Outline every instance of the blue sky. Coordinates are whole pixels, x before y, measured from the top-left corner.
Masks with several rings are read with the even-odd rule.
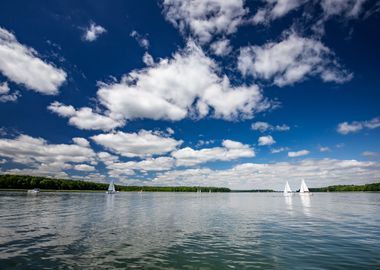
[[[114,178],[117,183],[128,185],[208,185],[244,189],[266,188],[281,189],[287,179],[295,189],[303,178],[313,187],[335,184],[360,184],[380,181],[380,96],[379,91],[380,5],[374,1],[363,0],[281,1],[166,0],[156,1],[2,1],[0,11],[0,173],[26,174],[104,182]]]

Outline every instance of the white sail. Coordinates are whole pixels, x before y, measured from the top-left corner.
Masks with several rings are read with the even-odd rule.
[[[309,191],[309,190],[304,180],[302,180],[300,189],[300,193],[308,193]]]
[[[112,180],[108,188],[108,192],[106,192],[110,194],[115,193],[115,188],[114,181]]]
[[[292,191],[289,185],[288,181],[287,180],[284,190],[284,194],[291,193]]]

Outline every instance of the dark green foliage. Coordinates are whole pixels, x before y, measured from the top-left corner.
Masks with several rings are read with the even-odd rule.
[[[356,192],[365,191],[380,191],[380,183],[372,183],[374,184],[356,185],[337,185],[319,188],[310,188],[309,190],[312,192],[353,192],[358,191]]]
[[[246,192],[250,193],[254,192],[252,193],[259,192],[275,192],[274,190],[268,189],[255,189],[253,190],[231,190],[234,192]]]
[[[57,190],[93,190],[106,191],[108,187],[108,184],[91,182],[76,180],[55,179],[42,177],[18,175],[0,175],[0,189],[31,189],[35,188]],[[170,187],[148,186],[125,186],[115,185],[117,191],[137,191],[160,192],[195,192],[199,190],[203,192],[224,192],[228,192],[231,190],[227,188],[207,187],[190,187],[182,186]]]

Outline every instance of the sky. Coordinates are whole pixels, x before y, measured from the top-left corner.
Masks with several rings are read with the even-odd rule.
[[[216,186],[237,189],[282,189],[286,181],[296,190],[304,178],[310,188],[339,184],[360,184],[380,182],[380,65],[380,2],[365,0],[277,0],[247,1],[243,0],[71,1],[35,1],[5,0],[0,3],[0,174],[23,174],[101,182],[113,181],[121,185]]]

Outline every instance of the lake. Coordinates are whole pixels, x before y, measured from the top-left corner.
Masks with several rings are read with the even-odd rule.
[[[0,192],[0,269],[193,269],[380,269],[380,193],[314,193],[311,197],[295,195],[288,198],[279,193],[119,193],[112,195],[101,193],[41,193],[35,196],[20,192]]]

